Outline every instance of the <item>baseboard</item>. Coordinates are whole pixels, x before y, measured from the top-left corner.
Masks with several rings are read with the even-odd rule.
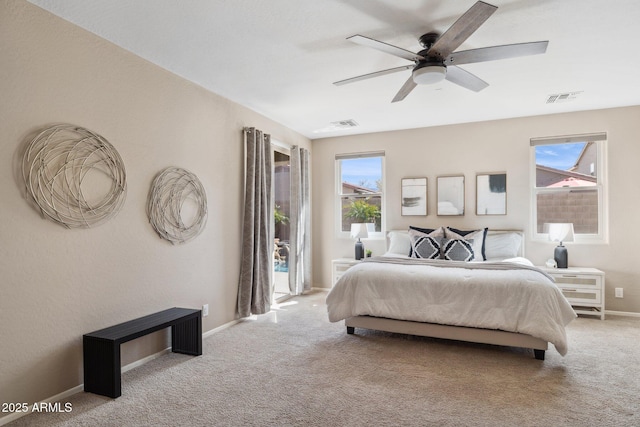
[[[232,321],[227,323],[208,331],[204,333],[203,334],[203,339],[228,328],[240,322],[238,321],[240,320],[234,320]]]
[[[169,347],[156,353],[121,367],[121,373],[124,373],[170,352],[171,348]],[[81,384],[54,396],[48,398],[37,403],[46,403],[44,404],[59,402],[77,393],[84,391],[84,383]],[[30,414],[30,412],[21,412],[19,413],[13,413],[3,417],[0,417],[0,426],[3,426],[22,417]],[[203,339],[213,335],[234,325],[240,322],[239,320],[235,320],[203,333]],[[35,403],[29,403],[29,408],[32,408]]]
[[[605,315],[619,316],[636,317],[640,317],[640,313],[636,312],[625,312],[617,311],[605,310]]]
[[[121,373],[124,373],[130,370],[142,365],[163,355],[167,354],[171,351],[171,347],[168,347],[158,352],[143,358],[121,367]]]

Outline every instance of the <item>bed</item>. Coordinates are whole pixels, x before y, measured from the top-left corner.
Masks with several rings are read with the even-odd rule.
[[[550,342],[563,357],[568,350],[565,326],[577,316],[550,276],[533,266],[524,256],[523,232],[514,230],[458,230],[450,228],[426,229],[412,227],[406,231],[389,232],[388,249],[384,256],[365,259],[345,272],[329,293],[326,300],[329,320],[335,322],[344,320],[349,335],[355,333],[355,327],[405,334],[532,349],[536,359],[543,360]]]

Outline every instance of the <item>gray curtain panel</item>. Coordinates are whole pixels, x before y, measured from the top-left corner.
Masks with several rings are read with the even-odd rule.
[[[240,274],[238,293],[238,317],[247,317],[253,314],[263,314],[270,311],[272,275],[273,266],[272,262],[273,240],[271,225],[273,213],[272,206],[272,149],[270,141],[270,136],[254,128],[244,128],[246,161],[245,172],[245,201],[244,206],[241,269]]]
[[[309,151],[294,145],[291,151],[291,192],[290,225],[291,234],[289,260],[289,285],[291,294],[298,295],[311,288],[311,257],[310,234],[310,196],[309,173]]]

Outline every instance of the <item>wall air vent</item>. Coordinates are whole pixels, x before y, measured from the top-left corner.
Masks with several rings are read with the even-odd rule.
[[[583,91],[579,91],[577,92],[569,92],[549,95],[547,98],[546,103],[549,104],[557,103],[566,102],[576,99],[582,92]]]

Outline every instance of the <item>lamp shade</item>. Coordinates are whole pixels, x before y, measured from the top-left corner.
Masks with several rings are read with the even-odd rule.
[[[546,223],[545,226],[545,230],[548,234],[550,241],[559,242],[574,242],[574,229],[572,223]]]
[[[355,223],[351,225],[351,230],[350,235],[352,238],[356,238],[358,239],[363,238],[367,238],[368,236],[367,224],[363,223]]]

